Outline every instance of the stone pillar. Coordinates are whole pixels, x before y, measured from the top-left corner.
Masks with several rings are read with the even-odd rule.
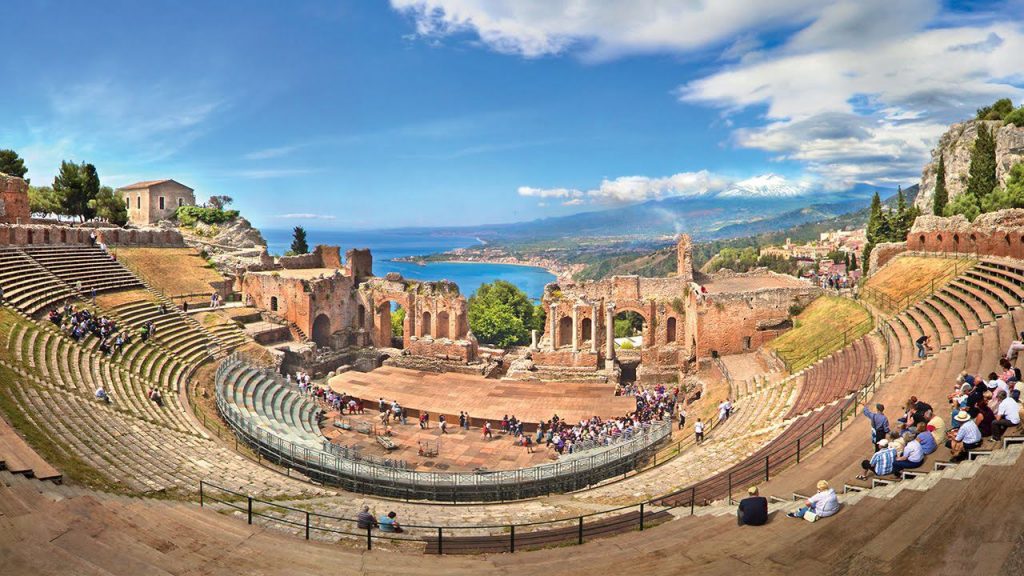
[[[531,350],[537,350],[537,338],[538,334],[536,329],[532,329],[534,330],[531,330],[531,347],[530,345]]]
[[[614,303],[608,303],[606,306],[606,349],[605,353],[606,357],[606,362],[610,362],[615,358],[614,345],[614,313],[615,307]]]
[[[578,320],[579,304],[574,304],[573,308],[572,319],[573,328],[572,337],[572,349],[573,353],[579,352],[578,339],[579,333],[578,324],[579,326]]]
[[[557,318],[557,305],[551,303],[549,314],[551,325],[550,333],[551,335],[550,347],[551,351],[555,351],[557,348],[557,336],[556,332],[558,323]]]
[[[597,319],[598,308],[596,304],[591,304],[591,332],[590,336],[591,342],[591,353],[597,353],[597,346],[596,341],[597,333],[598,317]]]

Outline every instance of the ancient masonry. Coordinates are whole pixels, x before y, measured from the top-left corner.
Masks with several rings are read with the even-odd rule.
[[[30,220],[30,214],[28,194],[28,185],[26,181],[20,178],[0,173],[0,223],[11,224],[27,224]]]
[[[806,281],[761,270],[745,274],[736,274],[728,271],[708,277],[694,275],[690,237],[683,234],[677,243],[677,272],[673,277],[647,278],[636,276],[616,276],[606,280],[578,283],[548,284],[542,300],[547,316],[544,334],[540,339],[534,338],[531,368],[548,376],[560,369],[572,371],[615,371],[618,359],[638,366],[637,377],[642,380],[657,380],[676,375],[692,361],[755,350],[790,327],[790,306],[804,304],[818,296],[819,290]],[[616,316],[626,312],[634,312],[643,318],[642,343],[639,350],[620,350],[615,347],[614,324]]]
[[[370,250],[348,250],[343,266],[339,247],[317,246],[311,254],[282,258],[273,266],[243,270],[238,277],[239,289],[247,302],[293,323],[318,345],[339,349],[351,346],[372,346],[376,348],[400,348],[409,354],[467,363],[476,360],[478,348],[468,329],[466,301],[455,284],[448,282],[423,282],[405,279],[396,273],[390,273],[384,277],[373,276]],[[401,342],[393,340],[391,318],[393,304],[405,309]]]

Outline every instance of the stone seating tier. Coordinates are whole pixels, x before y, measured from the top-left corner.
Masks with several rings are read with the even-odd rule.
[[[222,380],[227,389],[218,391],[246,417],[252,420],[262,427],[288,441],[315,449],[322,449],[323,436],[320,431],[317,419],[319,408],[316,403],[299,393],[298,388],[287,384],[279,377],[244,364],[235,364],[229,368],[226,377]]]
[[[19,250],[3,249],[0,253],[0,288],[3,288],[5,301],[29,314],[35,314],[67,299],[75,296],[74,290]]]
[[[27,246],[20,249],[26,254],[70,286],[77,288],[80,281],[83,294],[89,294],[92,290],[103,292],[111,290],[141,287],[141,283],[131,272],[100,248],[86,245],[68,245],[64,246]]]

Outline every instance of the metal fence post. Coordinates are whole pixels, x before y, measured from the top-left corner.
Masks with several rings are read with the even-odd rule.
[[[204,487],[203,482],[204,481],[200,480],[199,492],[200,498],[200,506],[203,507],[204,505]]]
[[[443,555],[443,529],[440,525],[437,529],[438,533],[438,555]]]
[[[796,462],[798,465],[800,461],[801,443],[801,439],[797,437],[796,446],[797,451],[796,454]]]
[[[308,540],[310,539],[310,513],[307,511],[305,514],[305,539]]]
[[[510,553],[515,553],[515,525],[511,523],[510,528]]]
[[[253,516],[253,500],[251,496],[247,496],[248,504],[248,524],[251,525]]]
[[[584,521],[581,515],[578,522],[578,544],[582,545],[584,536],[584,528],[583,523]]]
[[[639,528],[641,532],[644,530],[644,503],[640,503]]]
[[[732,492],[732,474],[731,470],[728,474],[728,503],[732,505],[732,500],[731,496]]]
[[[694,515],[695,501],[695,486],[691,488],[690,515]]]
[[[372,526],[368,526],[367,529],[367,550],[372,550],[372,536],[371,534]]]
[[[766,455],[765,458],[765,481],[767,482],[769,479],[769,459],[770,455]]]
[[[824,445],[825,428],[825,424],[826,423],[822,422],[820,430],[820,437],[821,447],[825,446]]]

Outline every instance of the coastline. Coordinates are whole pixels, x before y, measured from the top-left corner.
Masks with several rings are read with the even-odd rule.
[[[540,264],[521,262],[509,262],[497,260],[432,260],[424,263],[455,264],[483,264],[504,265],[537,268],[543,270],[551,274],[557,278],[560,278],[560,273],[556,270]]]

